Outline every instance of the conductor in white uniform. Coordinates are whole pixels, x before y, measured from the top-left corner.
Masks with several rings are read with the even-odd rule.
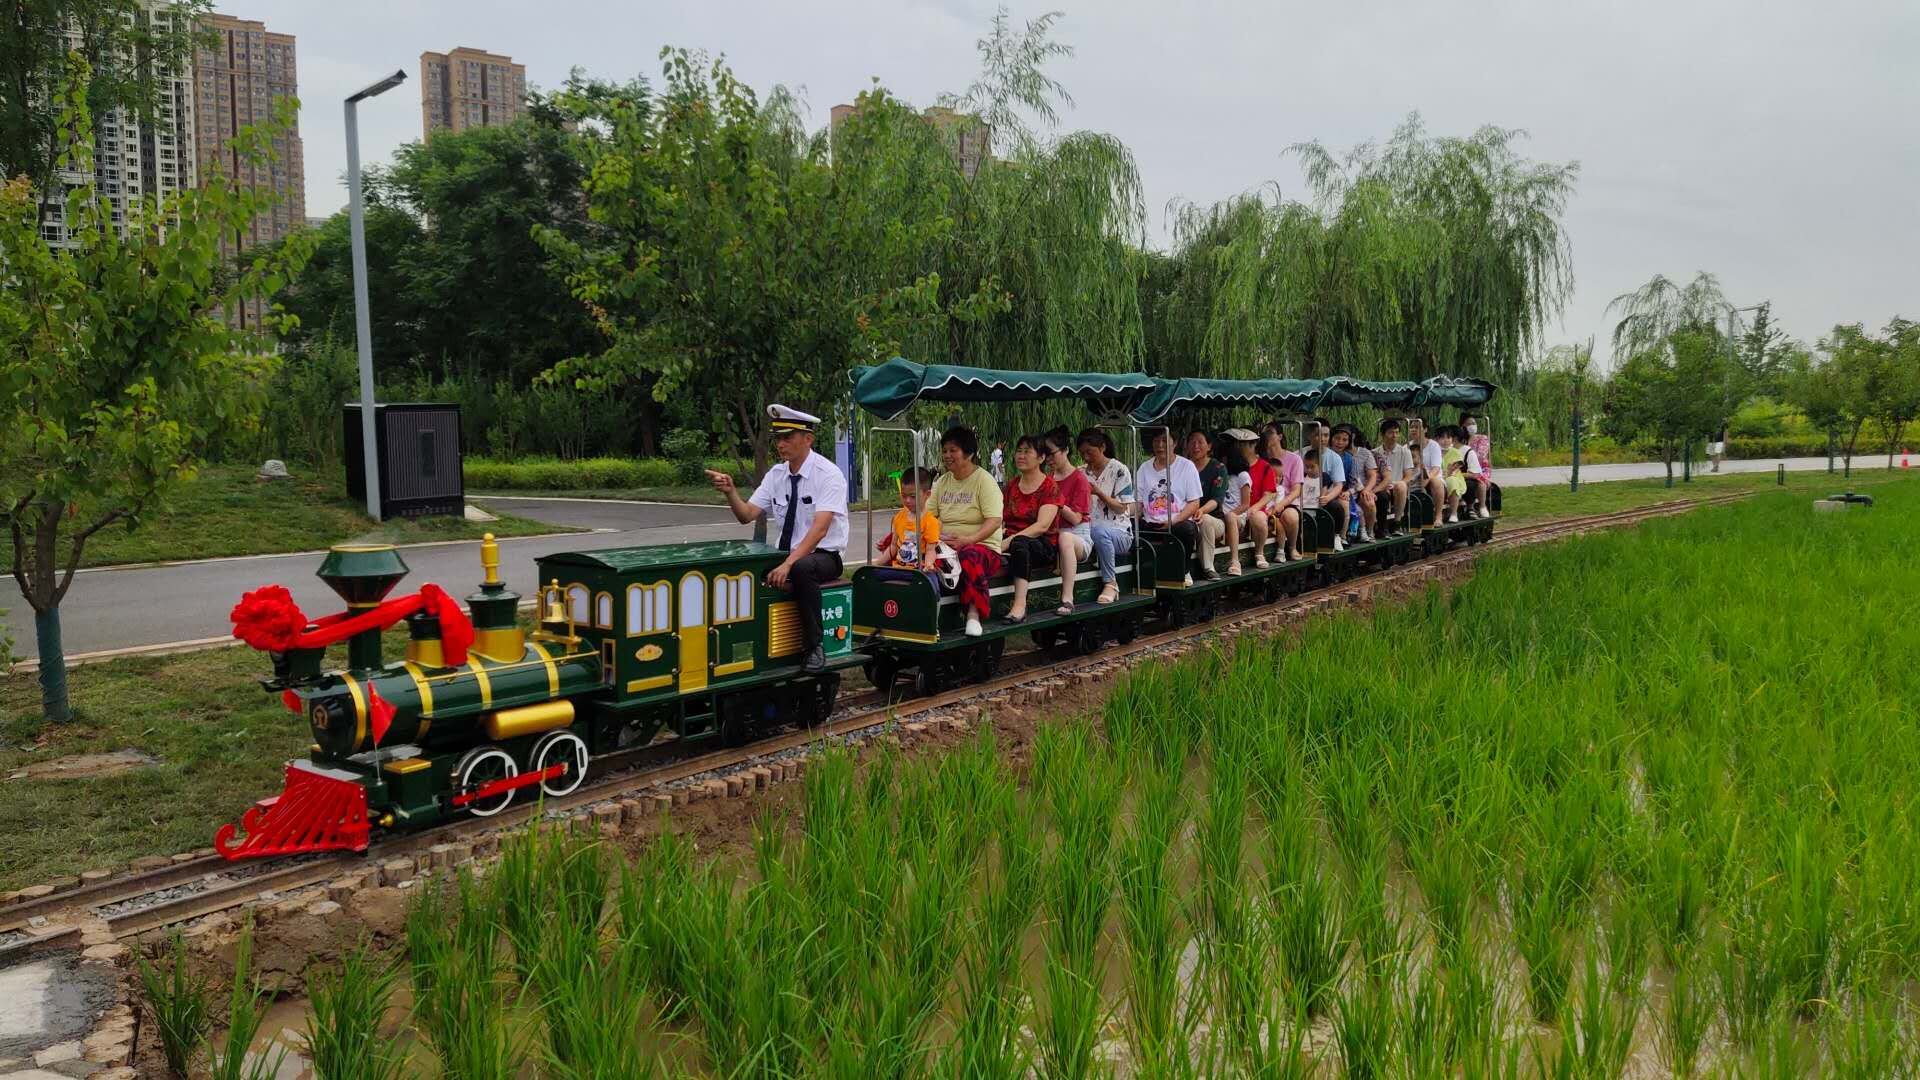
[[[782,464],[770,470],[749,499],[743,499],[729,474],[708,469],[707,475],[714,488],[726,496],[738,521],[745,525],[766,516],[771,537],[777,529],[777,547],[788,553],[785,559],[768,574],[767,585],[791,594],[803,628],[803,670],[811,674],[825,670],[821,606],[821,584],[838,579],[843,570],[842,555],[849,536],[847,486],[837,466],[813,451],[815,416],[777,404],[767,407],[776,453]]]

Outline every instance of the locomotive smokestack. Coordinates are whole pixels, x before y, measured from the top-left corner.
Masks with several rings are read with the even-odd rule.
[[[378,606],[409,570],[399,553],[389,545],[341,545],[331,548],[316,575],[340,596],[352,611],[362,611]],[[382,665],[381,630],[374,627],[349,639],[349,668],[353,670],[378,670]]]

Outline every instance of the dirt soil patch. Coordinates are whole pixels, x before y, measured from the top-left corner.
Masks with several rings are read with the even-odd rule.
[[[135,749],[123,749],[110,752],[72,755],[48,761],[35,763],[8,773],[7,780],[42,779],[83,779],[112,775],[161,764],[160,759]]]

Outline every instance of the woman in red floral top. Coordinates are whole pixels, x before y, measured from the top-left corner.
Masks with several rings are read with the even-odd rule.
[[[1006,564],[1014,583],[1013,597],[1005,620],[1010,624],[1022,622],[1026,616],[1026,603],[1029,580],[1034,572],[1050,569],[1055,565],[1060,497],[1056,481],[1043,471],[1045,436],[1028,434],[1017,441],[1014,458],[1017,473],[1006,485],[1004,501],[1004,526],[1007,531]]]

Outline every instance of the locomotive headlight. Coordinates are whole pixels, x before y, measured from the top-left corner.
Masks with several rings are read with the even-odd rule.
[[[334,755],[354,753],[357,734],[352,703],[345,694],[335,696],[317,697],[309,702],[307,714],[315,743]]]

